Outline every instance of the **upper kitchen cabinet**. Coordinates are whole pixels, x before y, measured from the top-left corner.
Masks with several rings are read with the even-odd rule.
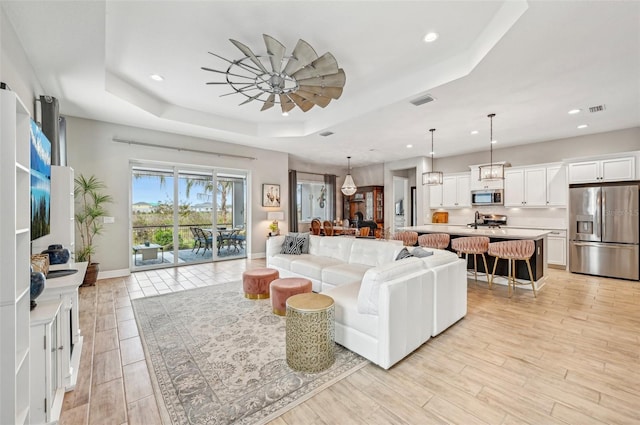
[[[458,174],[444,175],[442,187],[442,207],[447,208],[462,208],[471,206],[470,191],[470,177],[469,173],[464,173],[462,174]]]
[[[584,183],[592,183],[635,180],[636,176],[636,158],[633,156],[626,156],[617,158],[599,159],[587,161],[571,163],[569,165],[569,183],[575,184]]]
[[[566,179],[566,170],[562,165],[556,164],[546,166],[544,165],[529,167],[509,169],[505,171],[504,190],[505,207],[566,207],[566,201],[567,184]]]

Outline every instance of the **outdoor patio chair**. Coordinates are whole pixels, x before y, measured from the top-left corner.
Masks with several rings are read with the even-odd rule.
[[[207,249],[211,249],[212,247],[212,238],[211,234],[207,235],[208,232],[205,232],[202,228],[196,227],[197,238],[199,242],[199,246],[197,252],[196,250],[196,254],[198,254],[200,247],[204,247],[203,255],[205,254]]]

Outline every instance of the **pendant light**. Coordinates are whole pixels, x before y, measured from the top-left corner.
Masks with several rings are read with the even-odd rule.
[[[430,129],[431,135],[431,171],[422,174],[422,185],[441,185],[443,181],[443,173],[439,171],[434,171],[434,133],[436,129]]]
[[[495,143],[493,139],[493,130],[492,121],[496,114],[493,113],[488,115],[490,119],[490,165],[481,165],[479,168],[479,179],[484,181],[489,180],[497,180],[504,179],[504,163],[493,163],[493,144]]]
[[[350,196],[356,193],[357,189],[356,185],[355,184],[351,175],[350,158],[352,157],[348,156],[348,173],[343,184],[341,188],[341,192],[346,196]]]

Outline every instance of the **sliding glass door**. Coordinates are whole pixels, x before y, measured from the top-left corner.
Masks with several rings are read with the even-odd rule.
[[[131,166],[131,261],[132,269],[146,269],[246,257],[247,228],[246,223],[246,189],[247,173],[243,171],[137,164]]]

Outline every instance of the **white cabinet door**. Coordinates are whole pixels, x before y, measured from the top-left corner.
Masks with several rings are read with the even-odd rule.
[[[566,237],[559,236],[560,232],[553,232],[547,236],[547,263],[553,265],[566,266]]]
[[[634,180],[635,176],[635,157],[627,157],[625,158],[609,159],[601,161],[601,181],[619,181]]]
[[[525,193],[524,206],[535,207],[546,206],[546,168],[525,168],[524,183],[524,191]]]
[[[443,207],[457,207],[457,176],[444,176],[443,179],[442,191],[443,203],[442,201]]]
[[[599,161],[586,161],[588,162],[573,163],[569,164],[569,179],[570,183],[584,183],[595,182],[599,181],[600,170],[600,165]]]
[[[546,202],[547,206],[562,207],[566,207],[567,203],[567,196],[568,186],[567,182],[566,169],[564,166],[559,165],[557,166],[553,166],[547,167],[546,172],[547,197]]]
[[[443,206],[443,185],[438,185],[436,186],[428,186],[429,190],[430,208],[434,209],[439,208]]]
[[[524,170],[520,169],[518,170],[511,170],[505,171],[504,190],[504,203],[505,207],[519,207],[523,206],[525,201],[524,184]]]
[[[470,207],[471,205],[470,182],[470,178],[467,174],[466,176],[458,176],[457,179],[456,190],[457,188],[457,207]]]

